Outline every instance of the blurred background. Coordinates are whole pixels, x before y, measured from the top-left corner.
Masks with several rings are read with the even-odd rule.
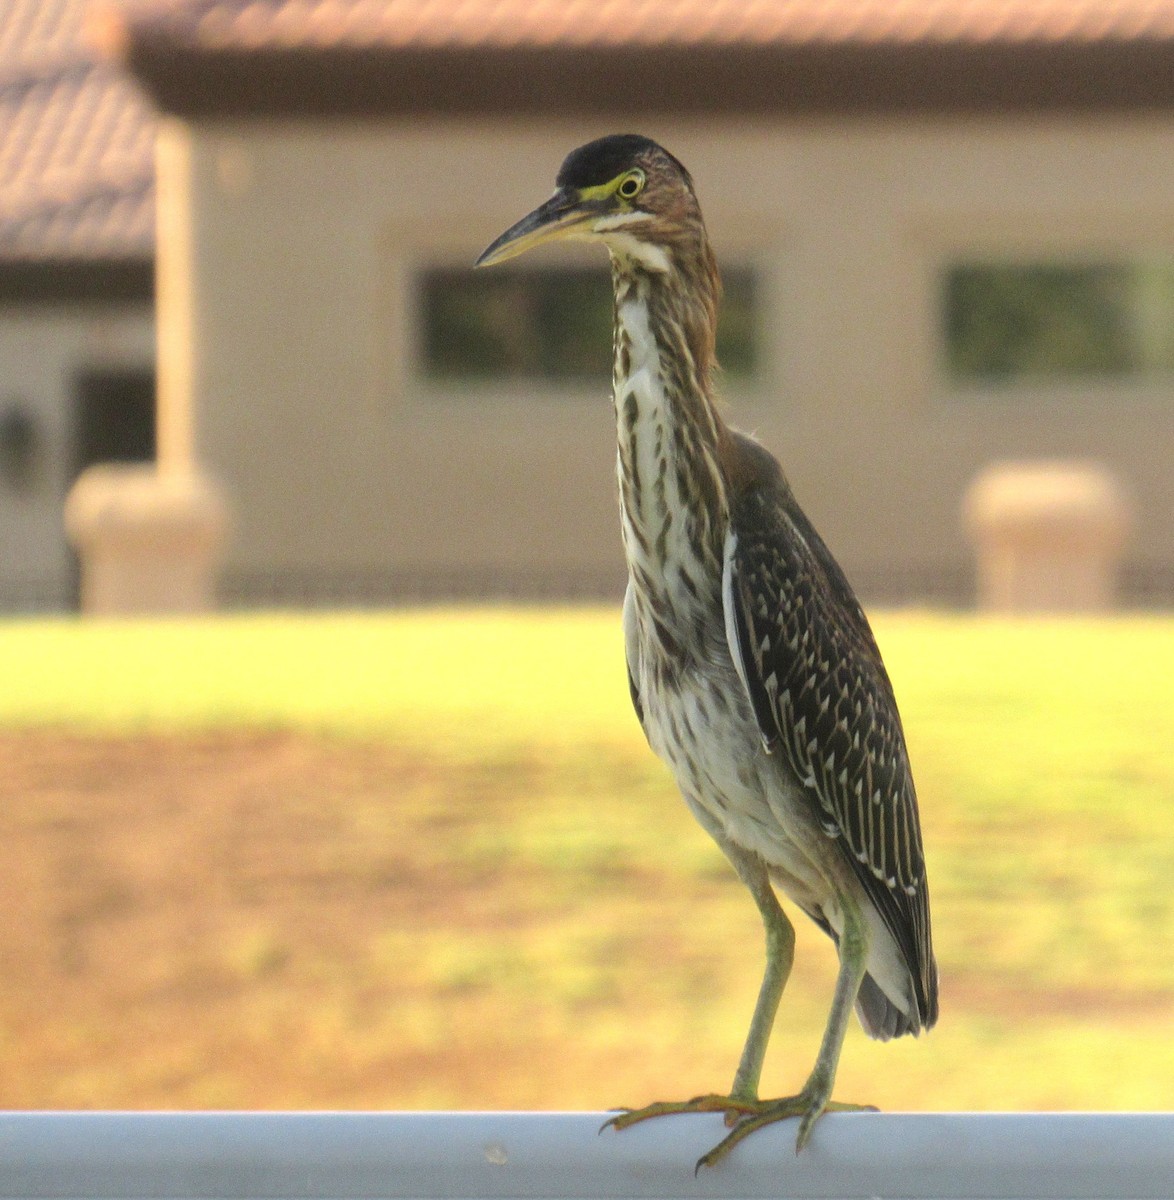
[[[608,268],[597,257],[557,248],[523,266],[474,276],[468,265],[500,231],[547,196],[566,152],[605,132],[640,131],[666,144],[692,170],[726,285],[718,352],[732,421],[768,444],[869,608],[902,705],[922,801],[943,984],[943,1023],[926,1041],[878,1047],[852,1031],[839,1092],[889,1108],[1171,1108],[1174,1099],[1174,231],[1174,2],[694,3],[585,4],[238,0],[130,4],[0,0],[0,895],[0,1105],[15,1107],[605,1107],[728,1087],[762,970],[757,912],[645,746],[627,701],[618,610],[625,577],[615,515]],[[793,1090],[812,1063],[834,976],[831,948],[805,930],[764,1086]]]

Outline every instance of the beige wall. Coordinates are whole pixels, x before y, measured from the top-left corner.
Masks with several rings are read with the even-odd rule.
[[[765,366],[757,388],[731,397],[733,420],[778,451],[798,494],[851,574],[868,584],[890,569],[962,571],[970,560],[959,522],[962,491],[984,462],[999,456],[1093,456],[1106,462],[1141,502],[1134,559],[1174,564],[1174,386],[964,395],[951,390],[937,362],[936,286],[938,266],[974,252],[1078,253],[1174,252],[1174,119],[1135,121],[825,123],[723,127],[632,121],[542,127],[248,125],[163,129],[160,163],[166,240],[161,256],[161,387],[173,412],[193,396],[196,455],[229,489],[235,513],[229,572],[594,572],[619,579],[611,421],[606,394],[436,393],[416,375],[409,286],[415,268],[440,261],[469,262],[494,235],[548,194],[563,153],[586,139],[625,125],[649,133],[673,149],[693,171],[719,258],[753,261],[766,281]],[[182,455],[187,435],[180,419],[170,452]]]
[[[0,407],[16,400],[35,417],[41,450],[29,485],[13,491],[0,479],[0,606],[19,608],[57,606],[67,600],[70,566],[62,513],[72,459],[72,423],[76,378],[83,371],[111,368],[150,368],[154,361],[154,323],[149,305],[137,305],[101,310],[94,305],[58,307],[0,307]]]

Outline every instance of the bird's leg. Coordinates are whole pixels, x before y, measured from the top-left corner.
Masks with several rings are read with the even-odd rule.
[[[723,848],[735,869],[754,897],[763,920],[766,936],[766,967],[747,1037],[729,1095],[713,1093],[678,1102],[655,1102],[642,1108],[622,1110],[604,1124],[619,1129],[656,1116],[698,1112],[725,1112],[727,1124],[735,1125],[749,1114],[757,1113],[762,1103],[758,1098],[758,1087],[768,1043],[779,1004],[792,967],[795,939],[794,929],[771,888],[766,868],[761,859],[726,843]]]
[[[832,1004],[816,1063],[804,1087],[797,1095],[777,1100],[757,1102],[742,1109],[744,1113],[727,1137],[698,1161],[697,1168],[714,1165],[747,1136],[766,1125],[793,1116],[801,1118],[796,1143],[796,1153],[804,1147],[819,1116],[826,1111],[865,1111],[870,1107],[831,1101],[831,1096],[839,1059],[849,1020],[866,968],[869,944],[867,927],[858,907],[843,895],[844,928],[839,944],[840,965]]]
[[[729,854],[735,868],[754,898],[763,920],[766,938],[766,967],[747,1037],[730,1092],[731,1099],[757,1101],[759,1084],[767,1047],[783,992],[793,964],[795,940],[794,927],[779,904],[761,860],[738,852]]]

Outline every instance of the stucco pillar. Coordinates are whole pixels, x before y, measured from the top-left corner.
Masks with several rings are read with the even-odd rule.
[[[222,488],[201,467],[195,449],[197,411],[195,407],[198,328],[195,293],[194,170],[190,133],[185,123],[169,118],[160,120],[156,142],[157,233],[156,237],[157,453],[155,465],[102,464],[81,474],[66,500],[66,530],[81,559],[82,612],[98,614],[187,613],[212,609],[229,526],[228,502]]]
[[[198,474],[159,470],[148,464],[101,464],[82,473],[70,493],[65,509],[66,529],[82,560],[81,595],[82,612],[93,615],[177,614],[203,612],[215,607],[216,568],[227,530],[227,513],[219,491]]]
[[[980,473],[969,488],[965,501],[965,521],[978,555],[978,607],[1001,612],[1099,612],[1113,606],[1122,553],[1131,524],[1130,508],[1117,482],[1105,468],[1091,462],[996,462]]]

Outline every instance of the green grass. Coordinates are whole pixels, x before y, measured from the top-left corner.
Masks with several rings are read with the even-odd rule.
[[[212,871],[238,841],[253,875],[192,879],[191,892],[221,916],[177,940],[188,960],[150,962],[150,982],[126,1000],[125,953],[109,971],[119,1010],[141,1004],[133,1045],[118,1042],[117,1019],[83,1009],[98,977],[77,976],[76,1025],[54,1028],[34,1065],[19,1066],[20,1029],[35,1027],[46,983],[35,956],[49,940],[30,916],[25,960],[0,946],[32,989],[26,1010],[0,1016],[0,1073],[58,1080],[7,1102],[252,1104],[258,1061],[282,1060],[264,1103],[591,1107],[727,1085],[761,970],[755,912],[645,746],[626,699],[618,615],[614,610],[482,610],[138,622],[12,621],[0,625],[0,728],[34,738],[88,736],[78,799],[62,784],[29,819],[29,844],[54,867],[53,831],[71,829],[93,883],[93,922],[112,947],[135,905],[164,926],[147,857],[126,849],[154,836],[177,863],[206,852]],[[853,1030],[841,1072],[841,1094],[897,1108],[1174,1107],[1174,619],[1007,620],[897,612],[874,620],[903,710],[921,796],[943,986],[943,1021],[927,1042],[874,1045]],[[107,760],[100,746],[156,737],[161,759],[194,735],[232,749],[249,730],[268,731],[225,793],[235,807],[201,809],[205,778],[192,784],[196,800],[159,805],[147,783],[133,823],[103,826],[89,793]],[[793,1088],[812,1059],[831,987],[831,948],[805,929],[764,1083]],[[172,778],[228,775],[202,750]],[[168,1018],[160,994],[196,1006]],[[19,792],[2,838],[19,834]],[[90,1061],[103,1040],[117,1066]],[[159,947],[178,942],[150,925]]]
[[[67,724],[109,729],[260,725],[323,728],[364,735],[387,730],[432,739],[445,721],[478,722],[462,732],[483,741],[560,743],[624,736],[632,731],[626,697],[616,678],[623,665],[618,612],[608,609],[487,609],[309,616],[254,615],[193,620],[119,621],[34,620],[0,622],[0,656],[6,679],[0,695],[0,725]],[[1117,755],[1151,739],[1170,744],[1174,620],[1143,617],[1104,621],[1004,620],[900,612],[876,617],[877,634],[909,719],[932,707],[935,726],[968,753],[970,736],[994,722],[1009,751],[1031,750],[1078,772],[1103,767],[1103,748]]]
[[[245,616],[186,621],[79,622],[72,620],[0,623],[0,658],[6,679],[0,694],[0,727],[59,725],[104,731],[175,730],[252,727],[324,730],[354,736],[391,736],[464,756],[503,746],[580,744],[593,741],[631,740],[633,729],[622,684],[622,652],[617,614],[592,610],[490,609],[453,612],[430,610],[377,615]]]

